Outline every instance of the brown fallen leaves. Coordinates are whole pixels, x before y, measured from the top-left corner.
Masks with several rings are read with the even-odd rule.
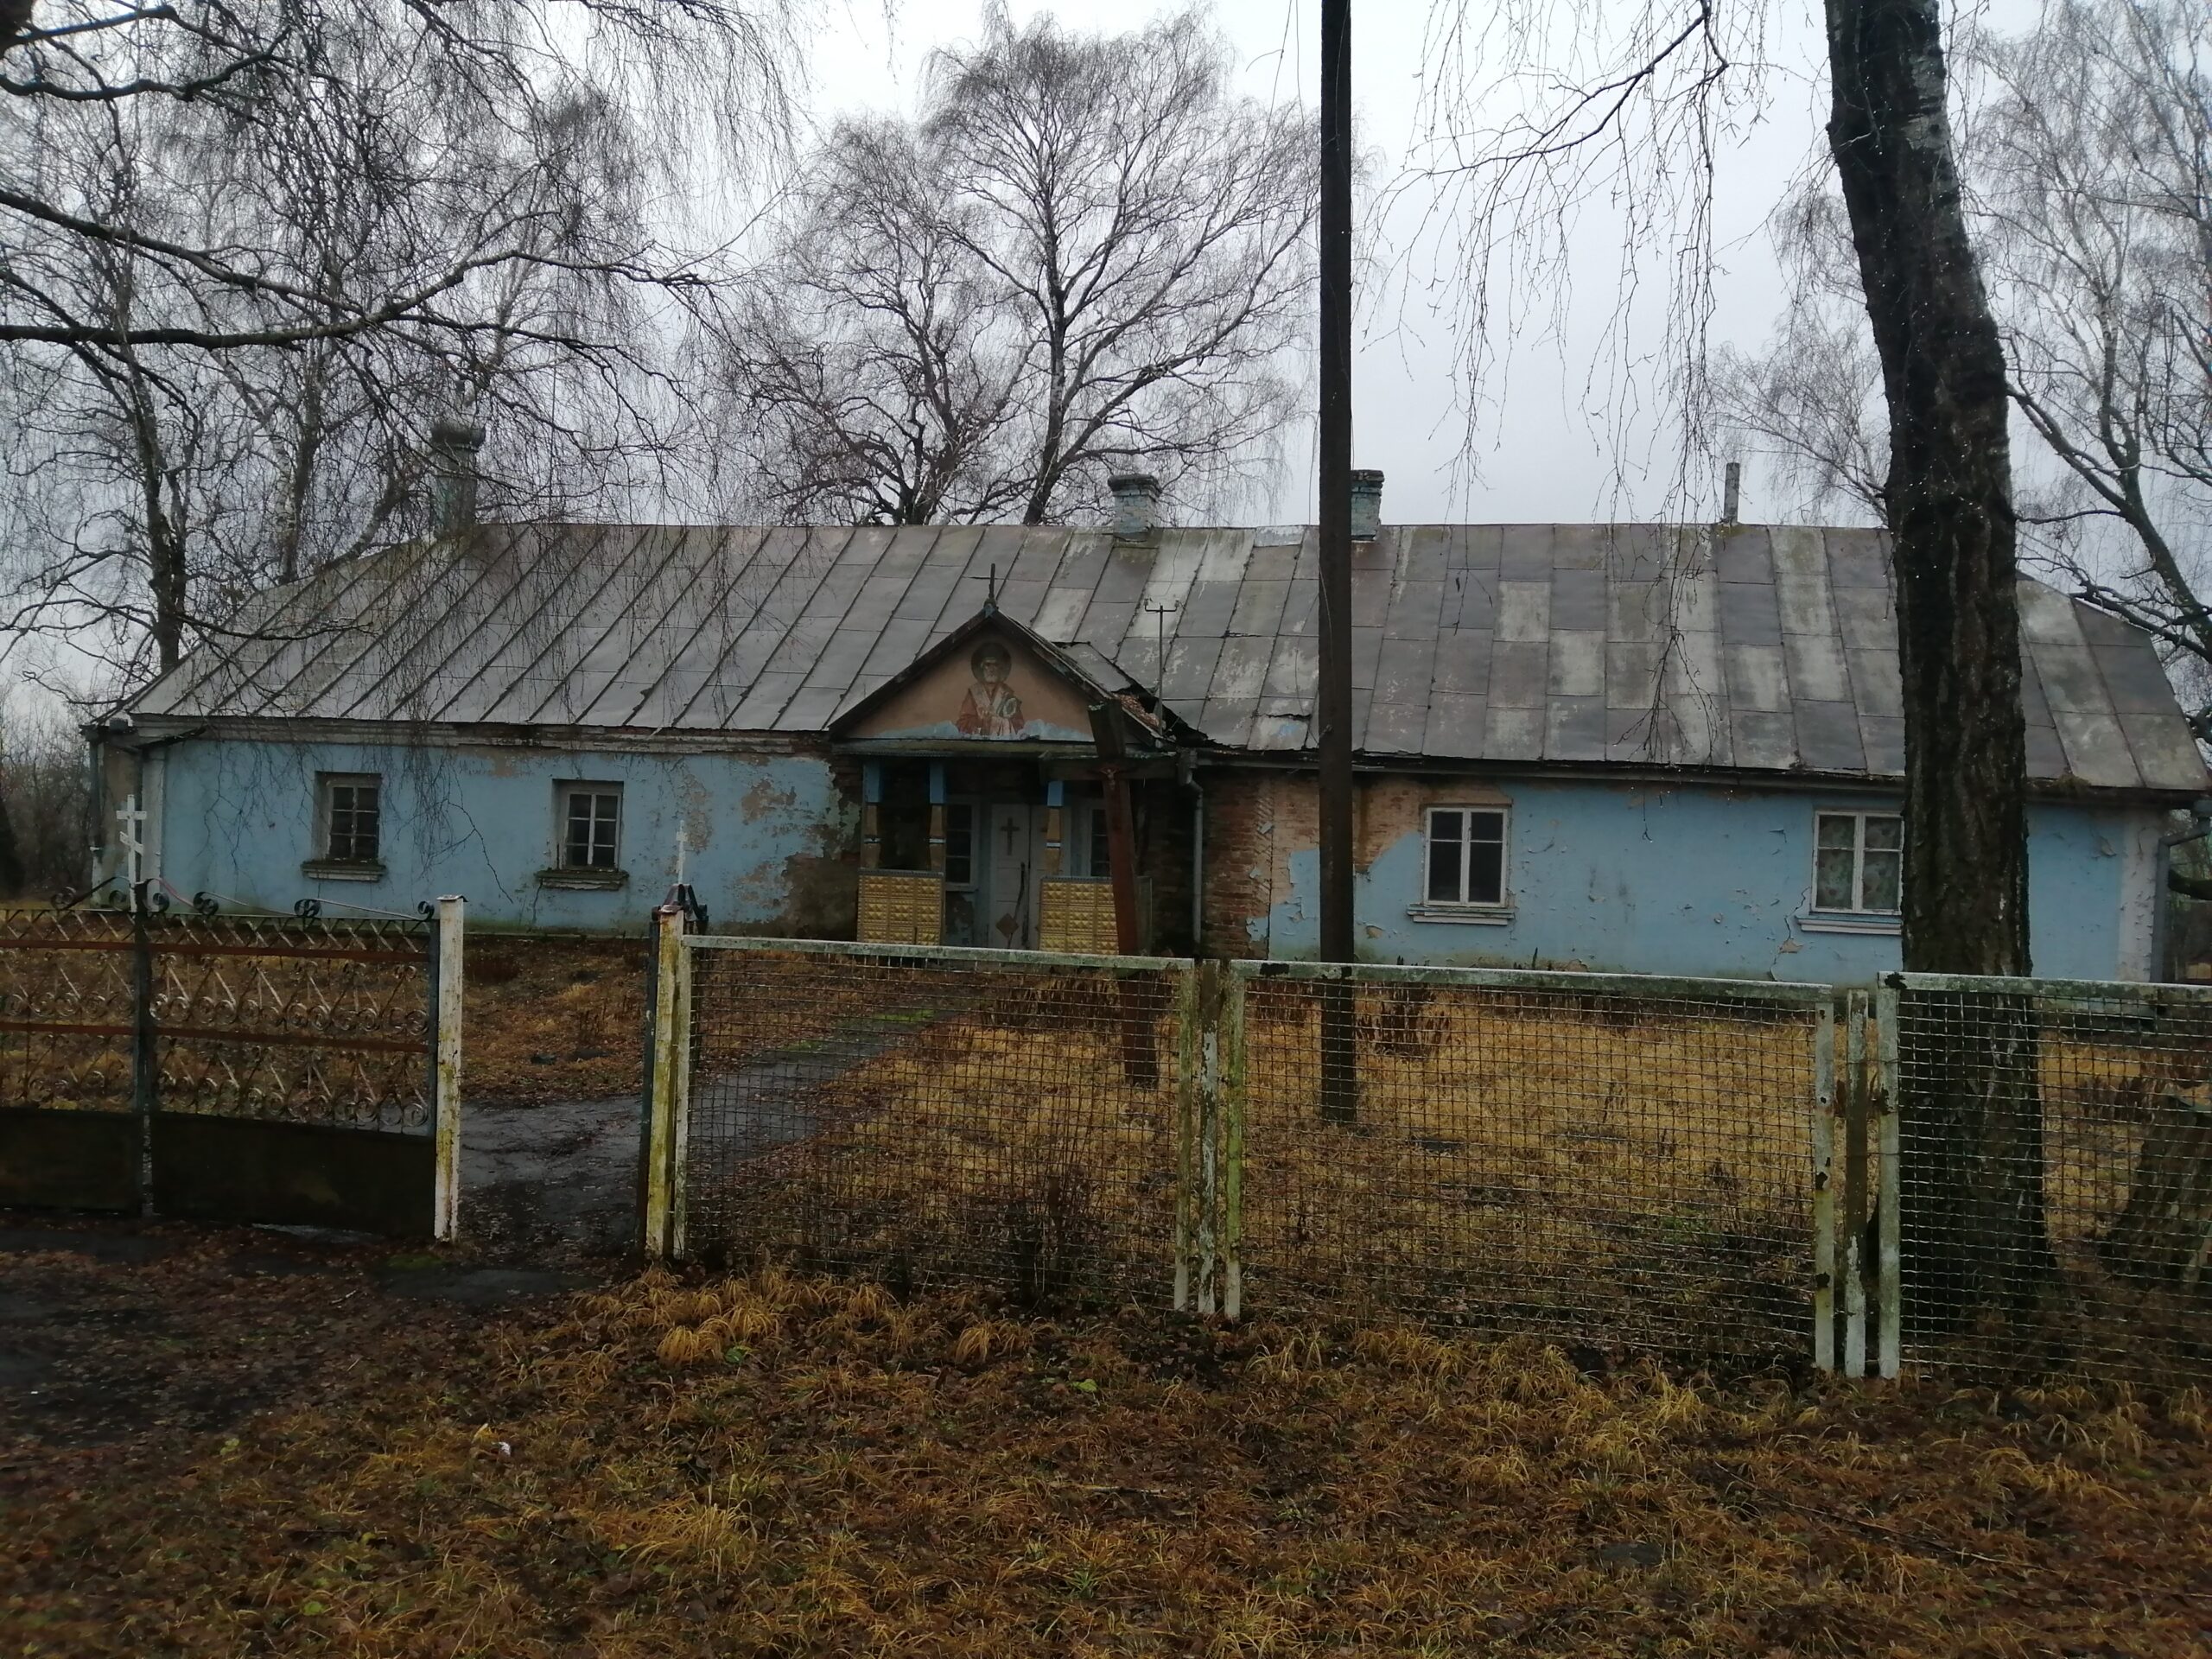
[[[1543,1347],[1452,1343],[1408,1330],[1211,1329],[1150,1313],[1065,1323],[1013,1318],[963,1295],[899,1302],[878,1288],[769,1274],[698,1285],[654,1274],[536,1319],[484,1328],[463,1376],[412,1373],[404,1344],[376,1357],[387,1381],[375,1410],[272,1415],[194,1453],[163,1491],[110,1490],[92,1467],[34,1510],[5,1514],[12,1565],[0,1570],[0,1652],[454,1656],[850,1654],[1273,1654],[2186,1655],[2212,1649],[2212,1537],[2201,1497],[2212,1473],[2212,1417],[2202,1401],[2059,1390],[1996,1398],[1917,1386],[1796,1389],[1781,1379],[1713,1386],[1645,1370],[1594,1378]],[[71,1611],[73,1589],[101,1574],[128,1583],[98,1618]]]

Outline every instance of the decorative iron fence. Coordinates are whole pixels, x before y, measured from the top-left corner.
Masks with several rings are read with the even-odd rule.
[[[448,1236],[455,1224],[458,1182],[461,901],[445,899],[419,919],[328,919],[317,916],[235,916],[155,907],[142,893],[130,912],[27,911],[0,914],[0,1202],[334,1224]]]
[[[438,931],[435,919],[344,919],[166,913],[149,919],[152,1026],[156,1048],[156,1104],[160,1110],[428,1134],[435,1115],[434,1033]]]
[[[130,915],[107,912],[29,910],[0,912],[0,1106],[117,1112],[133,1109],[137,1088],[133,1070],[137,999],[136,932]]]
[[[660,1254],[844,1268],[905,1283],[964,1280],[1025,1296],[1137,1299],[1207,1313],[1391,1314],[1446,1328],[1656,1354],[1689,1366],[1800,1360],[1854,1375],[1896,1376],[1908,1364],[1969,1378],[2070,1372],[2160,1386],[2212,1381],[2212,992],[2171,987],[1893,977],[1874,989],[1580,974],[1173,961],[687,937],[673,912],[662,915],[646,1135],[645,1239]]]

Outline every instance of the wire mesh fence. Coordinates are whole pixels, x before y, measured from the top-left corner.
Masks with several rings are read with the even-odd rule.
[[[1894,1007],[1902,1332],[1907,1361],[1967,1376],[2007,1378],[2063,1370],[2153,1386],[2212,1380],[2212,992],[2179,988],[1898,976],[1884,1001]]]
[[[1826,988],[1410,969],[1337,969],[1240,963],[1243,1088],[1239,1253],[1245,1304],[1393,1311],[1452,1328],[1661,1352],[1695,1362],[1803,1351],[1810,1326],[1811,1247],[1808,1145],[1820,1045],[1827,1039]],[[1332,1042],[1331,1023],[1348,1023],[1350,1043]]]
[[[918,948],[814,946],[701,938],[685,941],[690,1039],[679,1228],[687,1255],[730,1262],[777,1262],[874,1274],[896,1286],[971,1281],[1033,1300],[1165,1300],[1171,1283],[1176,1201],[1175,1140],[1187,965],[1129,958],[1081,958]]]
[[[1821,987],[1547,973],[1147,960],[671,937],[657,1086],[681,1073],[672,1212],[682,1253],[721,1262],[775,1262],[869,1274],[899,1286],[964,1281],[1039,1301],[1135,1298],[1207,1312],[1404,1316],[1452,1330],[1647,1353],[1694,1367],[1802,1357],[1856,1375],[1911,1366],[1967,1378],[2061,1371],[2163,1385],[2212,1380],[2212,990],[1904,976],[1847,996]]]

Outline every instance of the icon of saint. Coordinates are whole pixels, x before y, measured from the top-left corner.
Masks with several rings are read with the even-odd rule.
[[[989,738],[1020,737],[1026,726],[1020,699],[1007,685],[1012,664],[1009,650],[998,640],[987,640],[976,648],[970,659],[973,680],[966,692],[955,725],[963,735]]]

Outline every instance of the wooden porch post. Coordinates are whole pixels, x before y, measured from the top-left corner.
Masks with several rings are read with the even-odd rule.
[[[1121,765],[1126,753],[1122,728],[1111,706],[1099,703],[1090,710],[1095,743],[1102,763],[1100,772],[1107,821],[1111,890],[1115,911],[1117,951],[1123,956],[1137,954],[1141,947],[1139,928],[1135,842],[1128,782]],[[1156,1086],[1160,1074],[1148,983],[1123,979],[1119,982],[1122,1065],[1125,1076],[1133,1085]]]
[[[1142,947],[1140,928],[1134,821],[1128,780],[1119,766],[1110,764],[1100,768],[1108,828],[1110,883],[1116,918],[1117,952],[1125,955],[1139,954]]]

